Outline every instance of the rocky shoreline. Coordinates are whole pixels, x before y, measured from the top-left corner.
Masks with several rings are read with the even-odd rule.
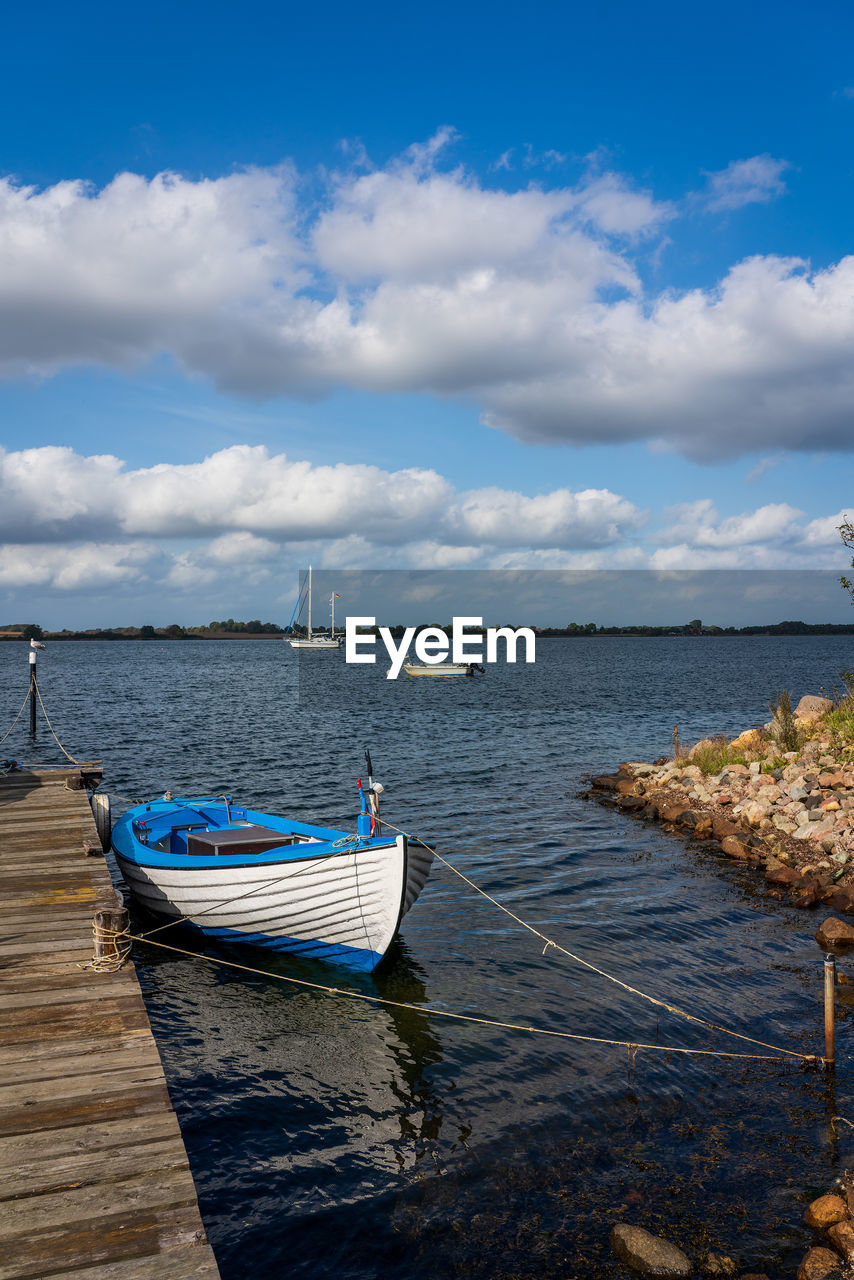
[[[719,857],[753,866],[770,896],[804,909],[823,907],[839,914],[825,918],[815,931],[816,940],[828,951],[854,949],[854,924],[837,916],[854,916],[854,749],[828,720],[836,705],[824,697],[809,695],[800,700],[787,726],[796,738],[796,749],[782,751],[777,723],[750,729],[728,742],[702,741],[679,757],[621,763],[615,773],[590,778],[587,796],[697,841]],[[839,1280],[854,1276],[854,1178],[846,1173],[839,1181],[839,1191],[821,1197],[807,1208],[806,1222],[825,1239],[807,1251],[798,1271],[798,1280]],[[695,1269],[674,1245],[620,1223],[612,1234],[612,1249],[636,1274],[679,1277],[742,1274],[732,1259],[712,1255]],[[700,762],[729,759],[713,772],[705,771]],[[666,1262],[658,1252],[669,1251]]]
[[[822,730],[822,714],[834,704],[825,698],[802,699],[795,712],[796,721],[809,725],[812,735],[796,751],[780,752],[778,745],[760,729],[750,729],[728,744],[733,750],[742,752],[748,763],[728,763],[714,775],[707,775],[695,761],[707,743],[699,743],[681,759],[622,763],[615,774],[592,777],[588,794],[647,820],[660,822],[697,840],[711,842],[717,853],[733,860],[755,864],[762,873],[770,894],[805,908],[821,905],[854,917],[854,763],[848,750],[840,751],[832,733]],[[839,921],[840,935],[849,930],[854,945],[854,928]]]

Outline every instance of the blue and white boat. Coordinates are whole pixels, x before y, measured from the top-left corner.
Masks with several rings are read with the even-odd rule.
[[[355,834],[306,824],[250,809],[225,797],[156,800],[129,810],[112,828],[112,846],[123,877],[136,901],[151,912],[194,926],[208,936],[230,942],[247,943],[332,962],[361,971],[372,971],[383,957],[406,914],[420,894],[430,870],[432,851],[401,834],[382,836],[378,804],[379,784],[362,789],[362,809]]]

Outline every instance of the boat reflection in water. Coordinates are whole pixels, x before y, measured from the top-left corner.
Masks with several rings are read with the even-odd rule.
[[[255,1212],[240,1230],[240,1274],[249,1274],[250,1259],[268,1272],[292,1233],[319,1230],[327,1254],[333,1243],[324,1234],[346,1204],[368,1203],[399,1189],[399,1177],[411,1171],[438,1140],[443,1124],[441,1091],[433,1086],[432,1074],[442,1060],[441,1042],[427,1013],[302,988],[281,978],[348,988],[364,995],[417,1005],[428,1000],[424,977],[398,938],[380,969],[372,974],[337,974],[331,967],[232,945],[206,942],[203,955],[250,966],[264,973],[244,973],[201,959],[136,945],[135,957],[178,1117],[194,1116],[184,1135],[208,1231],[222,1267],[222,1252],[235,1237],[231,1206],[252,1204]],[[200,1124],[202,1097],[209,1111]]]

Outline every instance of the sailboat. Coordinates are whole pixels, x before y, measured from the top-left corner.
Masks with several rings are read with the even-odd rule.
[[[324,650],[340,649],[343,637],[335,635],[334,626],[334,602],[337,593],[332,593],[330,598],[331,614],[331,630],[329,635],[313,635],[311,621],[312,570],[309,565],[304,586],[307,605],[307,624],[305,637],[285,635],[287,642],[292,648],[299,649]],[[304,598],[300,592],[300,600]],[[295,610],[299,606],[299,600]]]

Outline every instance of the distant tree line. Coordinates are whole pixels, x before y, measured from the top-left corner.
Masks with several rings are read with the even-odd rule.
[[[808,624],[802,621],[783,621],[778,623],[751,625],[738,628],[704,624],[698,618],[684,624],[659,625],[600,626],[593,622],[582,624],[573,622],[563,626],[531,627],[537,635],[546,638],[582,638],[596,636],[625,636],[648,637],[676,636],[831,635],[854,635],[854,623],[839,624],[827,623]],[[231,618],[199,626],[184,627],[176,623],[161,628],[148,624],[136,627],[100,628],[80,630],[47,631],[36,623],[0,625],[0,641],[39,639],[62,640],[156,640],[229,635],[282,635],[285,629],[278,624],[257,619],[244,622]],[[395,639],[402,639],[406,629],[403,623],[388,628]],[[452,624],[418,624],[416,630],[428,625],[444,631],[451,636]],[[376,633],[380,624],[373,627],[357,629],[363,634]],[[503,623],[506,627],[517,628],[519,623]]]

